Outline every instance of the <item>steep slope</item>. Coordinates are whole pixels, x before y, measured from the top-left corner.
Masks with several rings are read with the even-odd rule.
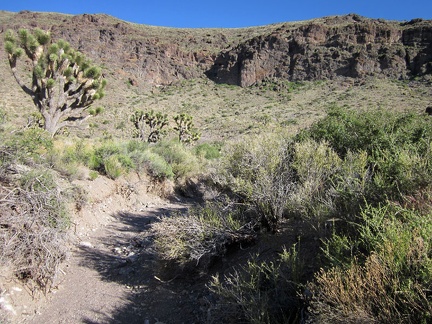
[[[285,24],[271,33],[258,36],[228,51],[222,52],[216,59],[214,64],[207,75],[218,82],[245,86],[249,86],[264,79],[275,78],[287,79],[292,81],[334,79],[339,77],[362,78],[369,76],[388,77],[396,79],[429,75],[432,71],[432,22],[419,19],[404,23],[368,19],[355,15],[349,15],[344,17],[332,17],[311,21],[299,27]]]
[[[294,81],[332,79],[339,77],[387,76],[393,78],[402,78],[427,75],[432,72],[432,21],[417,19],[407,22],[400,22],[369,19],[354,15],[331,17],[302,22],[280,24],[258,27],[234,29],[176,29],[133,24],[102,14],[87,14],[74,16],[49,13],[22,12],[12,13],[2,11],[0,15],[0,36],[9,28],[17,29],[21,27],[32,28],[37,27],[51,31],[54,38],[63,38],[98,62],[103,64],[111,71],[129,78],[132,84],[141,82],[152,85],[165,85],[180,80],[200,77],[205,75],[218,82],[246,86],[270,78],[280,78]],[[4,42],[1,36],[0,45]]]
[[[103,14],[87,14],[74,16],[52,13],[41,13],[25,11],[15,13],[0,11],[0,44],[3,49],[3,34],[7,29],[30,28],[39,28],[50,31],[54,39],[62,38],[71,43],[73,47],[83,52],[97,62],[103,64],[106,68],[120,76],[126,75],[132,80],[139,80],[152,85],[169,84],[175,81],[199,77],[210,67],[214,59],[215,55],[232,43],[234,44],[267,31],[268,27],[223,30],[217,29],[177,29],[134,24]]]

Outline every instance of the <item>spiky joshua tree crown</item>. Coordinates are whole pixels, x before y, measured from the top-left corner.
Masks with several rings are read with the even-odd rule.
[[[68,42],[61,40],[52,43],[50,34],[39,29],[35,29],[33,33],[21,28],[16,35],[11,29],[6,32],[5,39],[5,47],[11,69],[15,79],[20,86],[32,99],[44,119],[44,128],[54,136],[61,128],[77,126],[93,115],[88,113],[87,109],[92,105],[94,101],[103,97],[106,84],[100,67],[94,65],[81,53],[73,49]],[[25,80],[17,70],[17,61],[21,58],[31,61],[31,78]]]

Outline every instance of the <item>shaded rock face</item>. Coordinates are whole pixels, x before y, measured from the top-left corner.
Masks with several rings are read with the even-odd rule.
[[[271,25],[263,28],[225,29],[200,29],[196,30],[155,27],[128,23],[107,15],[91,15],[87,14],[74,16],[24,11],[16,14],[0,12],[0,46],[3,47],[3,34],[7,29],[30,28],[38,27],[50,31],[54,39],[63,38],[94,61],[108,69],[113,77],[121,77],[133,84],[166,85],[180,80],[206,76],[214,81],[246,87],[266,79],[280,78],[292,81],[333,79],[342,77],[359,78],[370,76],[402,78],[432,74],[432,21],[417,19],[405,23],[368,19],[355,15],[317,19],[306,22]]]
[[[183,79],[197,78],[203,75],[203,71],[209,68],[213,61],[205,52],[199,50],[199,46],[195,46],[198,50],[190,51],[182,45],[185,40],[176,35],[168,39],[164,38],[169,33],[167,28],[160,28],[162,37],[155,36],[158,32],[157,27],[139,25],[121,21],[110,16],[101,14],[96,15],[88,14],[72,16],[57,14],[37,13],[23,11],[14,15],[7,21],[0,25],[0,44],[3,49],[3,33],[10,28],[16,30],[20,28],[39,28],[50,31],[53,39],[63,39],[67,41],[75,48],[97,63],[107,68],[116,76],[121,76],[126,80],[132,80],[153,85],[168,84]]]
[[[222,53],[216,58],[213,67],[206,72],[209,77],[217,82],[244,86],[248,86],[268,78],[281,78],[293,81],[331,79],[342,77],[360,78],[368,76],[381,76],[395,78],[404,78],[414,76],[421,76],[432,73],[432,23],[420,20],[404,24],[367,19],[354,15],[342,17],[330,18],[321,21],[312,22],[294,29],[287,26],[282,26],[270,34],[256,37],[228,51]]]

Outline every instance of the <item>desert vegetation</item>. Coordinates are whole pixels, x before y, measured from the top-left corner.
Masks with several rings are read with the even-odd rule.
[[[284,248],[279,257],[264,261],[251,258],[247,263],[225,277],[215,276],[210,286],[231,308],[227,312],[228,318],[234,315],[254,323],[279,323],[303,321],[307,318],[329,323],[364,322],[427,322],[431,319],[430,296],[431,269],[430,250],[430,195],[431,159],[430,152],[431,124],[428,116],[409,113],[392,113],[381,110],[358,112],[333,106],[329,108],[327,116],[292,138],[281,133],[234,143],[226,146],[212,179],[229,198],[219,210],[223,210],[215,223],[214,206],[190,214],[187,221],[169,218],[155,225],[161,235],[169,233],[170,240],[158,239],[163,258],[176,260],[183,266],[186,260],[197,263],[204,255],[208,257],[223,256],[226,248],[234,243],[247,244],[252,239],[259,241],[262,235],[283,235],[284,223],[299,227],[307,223],[305,231],[297,233],[297,242]],[[315,238],[316,254],[302,253],[301,244],[310,245],[311,236]]]
[[[33,292],[49,292],[69,251],[74,213],[88,207],[86,188],[77,186],[73,180],[93,181],[100,176],[116,181],[132,172],[156,184],[170,184],[174,189],[165,195],[194,205],[186,211],[159,216],[149,227],[152,245],[156,252],[157,279],[163,282],[179,282],[183,285],[197,278],[206,284],[201,288],[213,297],[202,316],[203,323],[428,323],[432,320],[432,149],[432,119],[423,111],[431,92],[429,79],[415,80],[366,79],[356,83],[350,79],[327,81],[291,81],[270,79],[245,87],[215,83],[204,77],[184,80],[146,91],[127,82],[113,79],[116,99],[104,98],[104,73],[64,41],[50,43],[49,35],[37,29],[33,34],[21,29],[17,35],[8,31],[5,40],[8,62],[19,87],[31,96],[32,102],[11,102],[6,95],[0,100],[0,267],[8,276],[19,279]],[[25,54],[31,61],[27,68],[32,86],[24,86],[15,70],[18,58]],[[56,101],[63,105],[49,106],[55,87],[60,87]],[[85,130],[72,128],[88,119],[92,121]],[[91,105],[100,98],[100,107]]]
[[[12,30],[8,30],[5,36],[5,46],[10,67],[15,79],[24,92],[29,95],[43,118],[43,127],[54,136],[59,130],[65,127],[72,127],[78,125],[96,113],[96,108],[90,115],[87,111],[94,101],[103,97],[106,84],[99,67],[95,66],[81,53],[71,48],[68,42],[61,40],[55,43],[51,41],[50,34],[39,29],[35,29],[33,33],[25,29],[20,29],[17,37]],[[16,64],[23,56],[32,64],[31,78],[22,77],[26,69]],[[21,66],[26,66],[23,62]]]

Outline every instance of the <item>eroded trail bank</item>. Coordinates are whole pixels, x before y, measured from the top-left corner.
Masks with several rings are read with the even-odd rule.
[[[199,300],[203,294],[193,292],[194,283],[163,282],[157,276],[158,265],[152,239],[151,223],[177,212],[184,212],[190,205],[177,200],[171,201],[150,193],[149,183],[135,177],[114,181],[102,177],[90,182],[78,183],[89,192],[88,201],[73,219],[70,257],[62,266],[54,288],[47,296],[31,300],[30,296],[24,289],[10,293],[17,284],[11,284],[6,297],[13,310],[11,320],[14,323],[158,323],[200,322]]]

